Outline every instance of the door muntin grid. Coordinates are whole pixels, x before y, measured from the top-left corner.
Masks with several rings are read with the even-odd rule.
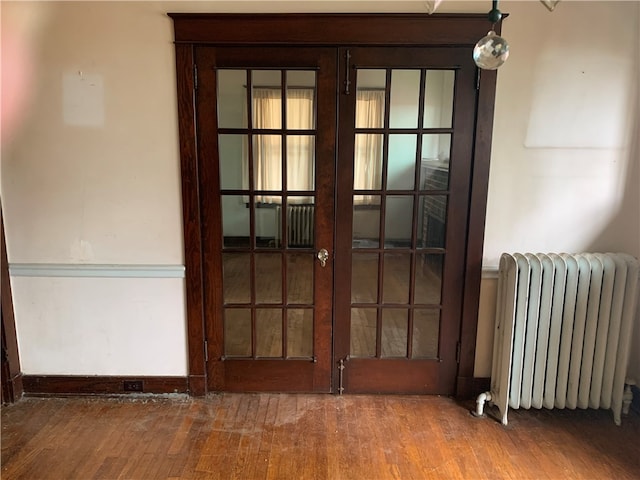
[[[456,70],[412,69],[361,69],[356,70],[356,104],[353,200],[350,347],[350,357],[381,358],[437,359],[442,303],[442,281],[445,256],[450,154],[453,134],[453,96]]]
[[[223,252],[222,257],[224,358],[309,359],[314,357],[313,346],[314,306],[313,302],[314,248],[315,169],[316,129],[316,71],[273,69],[217,69],[218,89],[218,136],[221,189]],[[299,207],[306,207],[307,222],[304,226],[304,240],[300,241],[300,227],[293,243],[293,222],[299,220]]]

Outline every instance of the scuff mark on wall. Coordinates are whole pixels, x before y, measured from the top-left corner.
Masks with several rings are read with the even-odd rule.
[[[66,125],[85,127],[102,127],[105,121],[104,108],[104,83],[102,75],[98,74],[91,74],[78,70],[77,72],[64,74],[63,79],[63,120]]]
[[[90,242],[80,239],[74,241],[71,245],[70,250],[70,260],[73,262],[89,263],[94,260],[95,256],[94,253],[93,248]]]

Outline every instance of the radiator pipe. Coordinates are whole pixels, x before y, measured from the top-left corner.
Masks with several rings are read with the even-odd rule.
[[[484,406],[486,401],[492,401],[491,392],[485,392],[480,394],[477,398],[476,403],[476,410],[470,412],[476,417],[484,417]]]

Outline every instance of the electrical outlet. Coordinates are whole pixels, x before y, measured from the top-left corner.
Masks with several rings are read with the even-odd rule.
[[[126,392],[142,392],[143,390],[143,381],[141,380],[124,380],[123,385],[123,390]]]

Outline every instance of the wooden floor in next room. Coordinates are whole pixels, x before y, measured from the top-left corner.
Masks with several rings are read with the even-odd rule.
[[[459,403],[449,398],[433,396],[308,395],[272,394],[219,394],[202,399],[143,397],[137,398],[27,398],[14,405],[2,407],[2,479],[164,479],[168,478],[235,479],[405,479],[640,479],[640,417],[636,411],[623,418],[622,427],[615,426],[610,412],[601,410],[509,411],[509,425],[505,428],[493,418],[476,419],[468,413],[474,402]]]

